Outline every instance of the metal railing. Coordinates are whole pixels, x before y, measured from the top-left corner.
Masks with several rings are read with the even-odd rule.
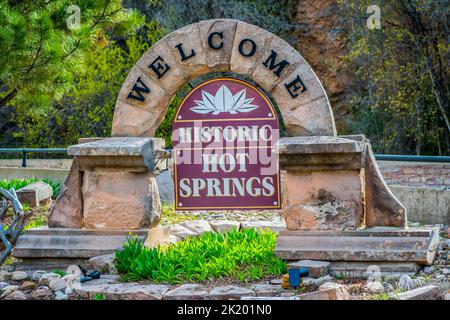
[[[52,153],[67,154],[67,148],[0,148],[0,154],[21,154],[21,158],[22,162],[21,167],[27,167],[27,154],[30,153]]]
[[[392,161],[415,162],[431,162],[450,163],[450,156],[426,156],[404,155],[393,155],[379,154],[375,154],[376,160]],[[27,153],[52,153],[67,154],[67,148],[0,148],[0,154],[12,153],[13,154],[21,154],[22,167],[27,167]]]

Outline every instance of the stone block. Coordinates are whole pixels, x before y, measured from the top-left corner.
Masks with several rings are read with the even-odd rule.
[[[203,45],[209,70],[210,71],[224,71],[229,70],[230,66],[231,54],[233,47],[233,43],[235,35],[237,23],[237,20],[227,19],[215,19],[211,20],[201,21],[198,23],[200,34],[200,40]]]
[[[112,136],[115,137],[131,136],[129,137],[150,136],[154,136],[155,133],[160,124],[160,123],[154,113],[147,111],[143,108],[134,106],[118,100],[115,107],[112,128]]]
[[[79,161],[75,158],[72,163],[69,174],[61,189],[57,199],[50,209],[48,215],[48,226],[51,228],[81,228],[83,215],[83,200],[81,190],[83,175],[80,170]]]
[[[54,260],[65,259],[88,259],[92,257],[111,253],[122,248],[122,245],[126,242],[129,235],[137,235],[143,242],[147,235],[148,230],[94,230],[78,229],[57,228],[45,230],[27,230],[18,240],[13,255],[17,258],[35,259],[34,265],[41,259],[50,258]],[[68,266],[74,262],[67,261]]]
[[[206,232],[213,232],[213,230],[211,226],[207,221],[203,220],[194,220],[190,221],[186,221],[180,224],[191,231],[196,235],[200,235]]]
[[[429,264],[433,261],[436,250],[436,242],[438,242],[435,231],[431,230],[402,230],[380,231],[355,230],[351,231],[282,231],[277,238],[277,242],[275,253],[278,257],[288,260],[299,260],[303,259],[328,261],[379,262],[413,262],[421,264]]]
[[[209,293],[206,287],[204,287],[198,284],[184,284],[174,289],[169,291],[164,295],[163,299],[166,300],[203,300],[207,299],[208,293]]]
[[[257,63],[260,63],[261,57],[270,44],[272,37],[270,33],[263,29],[253,25],[238,21],[235,34],[233,47],[230,64],[230,71],[240,74],[247,75],[251,75]],[[245,55],[240,54],[240,46]],[[254,48],[251,41],[255,44]],[[254,50],[253,54],[250,53]]]
[[[272,34],[272,38],[270,44],[265,52],[262,54],[260,62],[256,64],[251,77],[255,81],[269,93],[276,85],[282,81],[296,69],[297,65],[302,64],[306,64],[306,62],[302,56],[292,47],[282,39]],[[276,65],[283,61],[285,61],[289,64],[284,64],[284,68],[280,69]]]
[[[53,191],[50,185],[46,183],[42,182],[36,182],[28,185],[16,191],[19,200],[23,203],[28,203],[32,207],[39,207],[43,205],[50,205],[52,200]]]
[[[214,231],[223,233],[221,232],[231,231],[235,228],[238,232],[239,231],[241,223],[239,221],[225,220],[211,220],[209,222]]]
[[[165,285],[144,285],[137,283],[117,283],[113,284],[87,285],[83,284],[75,288],[75,293],[82,298],[89,299],[94,299],[96,294],[103,294],[106,300],[161,300],[164,294],[169,290],[169,286]]]
[[[293,262],[288,264],[288,269],[292,268],[295,269],[304,268],[308,269],[308,277],[317,278],[327,275],[329,271],[330,262],[325,261],[303,260],[299,260],[301,261]]]
[[[208,295],[208,298],[214,300],[238,300],[242,297],[247,296],[254,296],[255,292],[249,289],[232,285],[225,285],[227,286],[222,286],[216,287],[211,290]]]
[[[311,172],[287,170],[284,180],[283,207],[282,214],[289,230],[354,230],[360,225],[363,214],[363,209],[360,174],[358,170],[316,171]]]
[[[205,49],[200,37],[199,24],[197,23],[188,25],[173,32],[168,35],[163,39],[167,44],[172,53],[173,56],[178,57],[178,65],[188,77],[189,79],[193,79],[201,75],[209,72],[208,63]],[[182,57],[181,52],[183,51],[184,57]]]
[[[283,223],[275,223],[270,221],[266,221],[260,220],[262,221],[242,221],[241,224],[241,229],[254,229],[259,232],[262,230],[269,230],[276,233],[277,234],[281,231],[286,229],[286,225]]]
[[[136,229],[155,226],[159,221],[161,210],[161,206],[155,178],[152,172],[139,173],[118,171],[108,171],[84,171],[82,192],[83,196],[83,225],[89,229]]]
[[[308,103],[291,110],[284,110],[282,113],[283,121],[289,134],[295,136],[336,136],[336,130],[333,113],[330,110],[330,105],[327,97],[323,97],[319,99]]]
[[[340,287],[335,287],[321,290],[309,293],[303,294],[302,294],[298,296],[299,300],[350,300],[350,296],[348,292],[342,286]]]
[[[158,187],[159,194],[161,203],[164,203],[169,205],[174,203],[174,181],[172,176],[168,170],[167,170],[156,176],[156,180]]]
[[[430,285],[408,291],[396,294],[391,294],[391,298],[401,300],[442,300],[442,294],[438,286]]]

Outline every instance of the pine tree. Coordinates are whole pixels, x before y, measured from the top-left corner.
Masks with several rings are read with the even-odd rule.
[[[143,23],[143,19],[136,11],[123,9],[120,0],[58,0],[54,1],[44,0],[7,1],[0,0],[0,109],[9,103],[17,107],[36,108],[51,105],[52,101],[61,97],[66,90],[74,85],[74,76],[84,71],[83,58],[86,52],[102,42],[105,33],[111,33],[123,35],[134,30]],[[79,10],[80,15],[78,20],[74,15]]]

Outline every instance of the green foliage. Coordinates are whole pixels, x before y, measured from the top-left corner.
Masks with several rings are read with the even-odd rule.
[[[70,88],[75,84],[73,76],[84,72],[84,54],[101,43],[105,32],[122,35],[134,30],[143,22],[141,16],[134,11],[122,9],[121,0],[69,0],[47,1],[40,0],[32,1],[2,1],[0,3],[0,63],[0,108],[11,102],[19,110],[42,112],[47,107],[51,106],[53,101],[58,100]],[[72,16],[74,12],[68,6],[78,6],[80,13],[79,26],[69,28],[68,24],[75,21]]]
[[[449,0],[393,0],[379,1],[357,0],[355,1],[341,1],[342,13],[342,27],[345,31],[345,38],[348,48],[348,54],[344,59],[354,73],[352,92],[350,100],[350,114],[348,124],[352,132],[364,133],[371,139],[375,152],[384,153],[450,155],[450,127],[448,119],[450,115],[450,70],[448,66],[450,47],[448,42]],[[377,4],[381,7],[381,29],[369,30],[366,26],[366,21],[369,16],[366,12],[367,6]]]
[[[154,282],[161,282],[173,284],[187,282],[203,282],[214,279],[229,278],[243,282],[260,279],[266,276],[273,276],[283,274],[286,270],[286,263],[275,256],[274,251],[277,236],[269,230],[259,233],[254,230],[243,230],[239,231],[234,230],[224,233],[215,233],[211,232],[205,233],[198,237],[190,238],[167,247],[146,248],[137,237],[131,237],[121,250],[116,252],[117,270],[123,274],[122,279],[135,281],[136,280],[148,279]]]
[[[197,220],[198,218],[199,217],[195,216],[188,212],[176,212],[173,204],[169,204],[163,203],[162,206],[161,219],[161,223],[162,225],[171,224],[181,223],[181,222],[193,220]]]
[[[99,301],[101,300],[105,300],[105,298],[103,294],[101,293],[96,293],[94,296],[94,300],[99,300]]]
[[[57,269],[50,271],[61,276],[62,277],[66,275],[66,272],[62,270],[58,269]]]
[[[47,213],[46,215],[45,211],[38,211],[37,214],[33,215],[27,222],[25,227],[24,228],[25,231],[29,229],[34,228],[42,227],[47,225]],[[30,208],[25,208],[25,205],[24,207],[24,211],[26,212],[30,210]]]
[[[14,190],[18,190],[32,183],[40,181],[44,182],[48,184],[52,187],[53,193],[52,199],[56,199],[60,191],[61,185],[61,183],[59,182],[52,181],[48,179],[42,179],[32,178],[30,179],[17,179],[5,180],[7,179],[0,180],[0,188],[8,190],[12,188],[14,188]]]
[[[103,47],[98,47],[85,55],[86,71],[75,78],[77,85],[71,90],[45,114],[38,114],[22,113],[15,116],[21,128],[20,132],[15,135],[22,140],[28,147],[63,147],[76,143],[80,137],[95,137],[110,136],[114,109],[118,93],[130,70],[142,55],[153,44],[166,34],[157,24],[150,22],[137,34],[118,41],[105,37],[107,45]],[[172,128],[166,120],[162,129],[163,135]],[[175,111],[169,109],[168,113]]]

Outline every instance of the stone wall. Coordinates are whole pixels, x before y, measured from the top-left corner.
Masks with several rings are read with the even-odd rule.
[[[378,161],[379,166],[388,185],[397,185],[413,187],[428,188],[450,189],[450,163],[440,163],[418,162],[406,162],[384,161]]]

